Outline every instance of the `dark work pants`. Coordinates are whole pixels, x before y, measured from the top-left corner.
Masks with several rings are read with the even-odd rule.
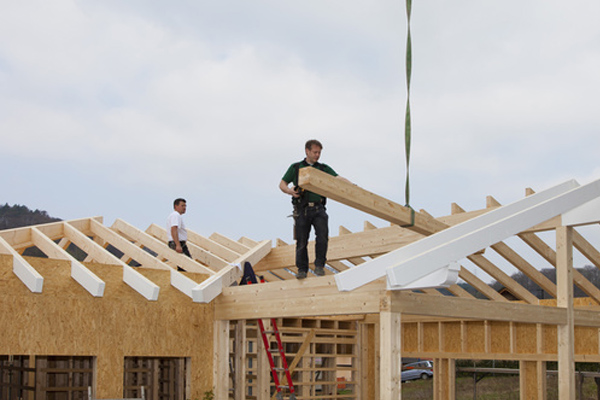
[[[182,253],[187,256],[191,258],[193,258],[192,257],[187,246],[186,241],[180,241],[180,242],[182,249]],[[169,248],[170,248],[174,250],[176,249],[176,246],[174,241],[169,241],[168,244]],[[178,266],[177,269],[179,271],[185,271],[185,270]]]
[[[295,211],[295,227],[296,249],[296,265],[299,271],[308,271],[309,260],[308,259],[308,250],[307,248],[311,227],[314,227],[316,237],[315,244],[315,266],[324,267],[326,262],[326,256],[328,244],[328,216],[323,205],[319,204],[312,207],[297,207]]]

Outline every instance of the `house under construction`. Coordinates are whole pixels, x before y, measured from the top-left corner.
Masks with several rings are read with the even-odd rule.
[[[379,229],[366,221],[363,232],[351,232],[340,226],[339,235],[330,238],[326,276],[295,280],[294,244],[246,239],[233,240],[216,233],[207,238],[188,230],[191,259],[168,248],[165,229],[154,224],[143,231],[119,219],[110,228],[98,217],[0,231],[0,394],[2,399],[67,400],[141,397],[141,387],[147,400],[205,399],[211,391],[217,400],[277,398],[265,345],[257,321],[278,325],[284,357],[275,353],[274,362],[280,368],[286,360],[296,399],[327,399],[396,400],[401,398],[400,369],[403,356],[434,359],[434,399],[455,399],[456,359],[519,361],[521,399],[546,399],[546,362],[557,361],[560,399],[575,399],[574,362],[600,362],[600,290],[573,268],[574,251],[600,269],[600,251],[580,231],[597,228],[600,217],[600,181],[580,185],[573,180],[538,192],[528,189],[525,197],[505,206],[488,196],[485,209],[466,211],[453,203],[451,216],[435,218],[423,210],[415,211],[311,168],[301,169],[299,186],[390,222],[390,226]],[[534,282],[553,298],[541,300],[505,273],[508,264]],[[261,284],[238,285],[246,261],[266,280]],[[502,296],[477,276],[485,274],[502,284],[515,300]],[[283,372],[278,376],[284,399],[292,396],[288,380]],[[541,268],[556,267],[556,284],[540,272]],[[472,286],[478,297],[456,284],[458,278]],[[574,284],[586,294],[586,298],[573,298]]]

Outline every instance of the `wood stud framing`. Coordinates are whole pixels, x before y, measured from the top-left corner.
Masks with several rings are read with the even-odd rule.
[[[149,300],[156,299],[159,288],[127,264],[135,262],[146,268],[171,270],[171,284],[197,302],[214,302],[214,379],[216,399],[224,400],[235,381],[235,399],[246,399],[248,376],[252,376],[253,392],[268,393],[265,360],[254,354],[261,345],[257,343],[251,350],[245,345],[257,339],[252,319],[261,318],[297,319],[318,318],[329,322],[345,316],[356,323],[351,369],[357,390],[350,398],[397,399],[400,393],[400,356],[428,357],[436,360],[435,399],[452,399],[455,359],[503,359],[520,361],[522,393],[528,398],[543,399],[545,391],[545,361],[558,361],[561,398],[574,396],[573,366],[575,361],[600,361],[600,290],[572,267],[574,249],[600,269],[600,251],[571,226],[563,226],[562,214],[569,213],[567,220],[578,224],[598,224],[600,217],[585,203],[600,197],[600,182],[579,186],[574,180],[536,194],[529,189],[525,198],[504,207],[490,195],[483,210],[467,211],[453,203],[451,216],[436,218],[424,211],[416,212],[361,188],[334,179],[314,169],[302,169],[300,175],[300,186],[390,222],[390,226],[379,228],[367,221],[361,233],[339,227],[339,235],[330,239],[326,277],[296,281],[294,273],[294,246],[278,239],[274,248],[269,241],[257,241],[244,237],[236,241],[214,232],[209,238],[190,231],[189,239],[193,260],[176,253],[166,246],[166,230],[154,224],[143,231],[119,219],[109,228],[97,217],[0,232],[0,253],[12,255],[15,275],[34,293],[43,292],[43,279],[20,253],[33,245],[50,257],[67,260],[90,281],[76,280],[94,296],[102,296],[102,282],[86,272],[85,262],[97,262],[123,267],[124,279],[147,287],[131,286]],[[418,266],[452,258],[445,248],[450,242],[461,243],[463,256],[475,266],[460,268],[459,277],[487,299],[479,299],[456,284],[443,293],[433,288],[419,291],[388,291],[386,281],[410,279],[398,271],[386,274],[386,267],[402,264]],[[289,360],[301,381],[300,396],[310,384],[312,370],[303,364],[303,354],[319,354],[312,346],[319,336],[318,327],[305,327],[295,339],[295,356]],[[542,300],[511,278],[493,258],[494,254],[527,276],[553,298]],[[268,283],[248,286],[230,286],[240,277],[242,264],[248,260]],[[557,269],[556,285],[540,272],[540,266],[521,255],[522,245],[540,255],[545,263]],[[512,301],[493,290],[472,271],[477,268],[501,283],[519,300]],[[72,243],[86,253],[85,261],[77,261],[65,250]],[[239,375],[229,379],[228,353],[233,353]],[[539,232],[556,231],[556,245],[540,238]],[[590,297],[573,300],[573,282]],[[335,387],[335,367],[330,368],[326,384]],[[113,247],[123,254],[118,258],[108,250]],[[507,242],[512,235],[521,239],[519,243]],[[575,347],[574,337],[587,339]],[[176,272],[177,264],[191,274]],[[340,281],[347,285],[345,291],[339,291]]]

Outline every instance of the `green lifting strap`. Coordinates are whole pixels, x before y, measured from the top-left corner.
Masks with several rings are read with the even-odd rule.
[[[410,159],[411,137],[411,127],[410,104],[410,84],[412,68],[412,48],[410,26],[410,21],[412,4],[412,0],[406,0],[407,24],[406,64],[406,73],[407,95],[405,118],[405,145],[406,167],[405,198],[406,206],[410,208],[410,188],[409,169]],[[414,225],[414,217],[413,220]]]

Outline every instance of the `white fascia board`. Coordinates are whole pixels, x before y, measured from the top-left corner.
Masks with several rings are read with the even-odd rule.
[[[71,265],[71,277],[77,282],[94,297],[103,297],[105,286],[105,282],[103,281],[91,271],[63,249],[36,227],[32,227],[31,232],[33,243],[50,258],[54,258],[69,261]],[[63,222],[63,229],[67,230],[69,229],[76,230],[72,227]]]
[[[191,279],[186,276],[180,272],[174,269],[171,269],[170,274],[171,285],[189,297],[193,299],[193,294],[192,290],[199,285],[198,283]]]
[[[210,277],[199,285],[192,289],[192,298],[194,302],[199,303],[209,303],[220,294],[221,294],[223,286],[223,279],[221,274],[217,274]],[[230,269],[235,267],[228,266]]]
[[[71,277],[77,282],[94,297],[103,297],[104,292],[105,288],[105,282],[83,265],[74,259],[71,263]]]
[[[0,236],[0,253],[14,256],[13,257],[13,272],[26,286],[32,293],[41,293],[43,288],[44,279],[18,252],[17,253],[7,241]]]
[[[460,267],[457,263],[452,263],[439,269],[438,269],[423,277],[403,286],[388,286],[387,290],[414,290],[423,289],[446,288],[457,283]]]
[[[430,249],[441,245],[451,240],[518,212],[545,201],[579,186],[576,181],[570,180],[507,205],[503,206],[474,218],[441,231],[435,234],[371,260],[335,275],[336,284],[340,291],[350,291],[380,278],[386,274],[386,269],[403,261],[416,256]]]
[[[596,223],[600,223],[600,198],[598,198],[585,203],[578,207],[568,211],[563,214],[561,218],[563,226],[571,226],[584,225]]]
[[[18,278],[28,287],[31,292],[36,293],[42,293],[44,278],[29,264],[25,261],[22,257],[13,255],[13,271]]]
[[[403,286],[445,265],[456,261],[498,242],[517,234],[522,231],[563,213],[600,196],[600,179],[556,196],[499,220],[455,238],[443,244],[431,248],[419,255],[406,259],[399,263],[388,267],[387,272],[388,281],[390,286]]]
[[[160,288],[155,284],[144,276],[138,272],[132,267],[128,266],[123,266],[123,281],[132,288],[143,296],[148,300],[152,301],[156,301],[158,298]]]

